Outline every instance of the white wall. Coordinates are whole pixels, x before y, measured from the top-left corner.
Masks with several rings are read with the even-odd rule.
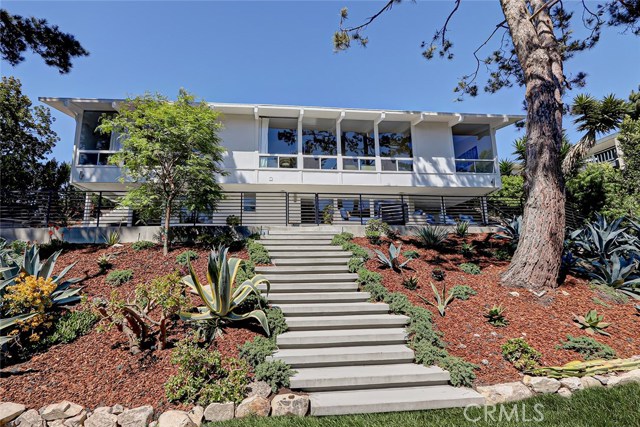
[[[433,123],[423,122],[413,127],[412,139],[414,158],[414,171],[418,173],[439,174],[448,174],[455,173],[455,168],[453,144],[451,129],[447,123]]]

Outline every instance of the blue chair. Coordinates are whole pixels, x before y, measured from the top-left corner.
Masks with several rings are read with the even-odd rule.
[[[440,214],[439,217],[439,221],[441,224],[450,225],[454,225],[457,223],[456,222],[453,217],[452,217],[449,215],[444,215]]]
[[[436,221],[434,215],[430,214],[427,214],[425,215],[427,224],[434,225],[436,224]]]
[[[477,223],[472,215],[464,215],[460,214],[459,217],[461,222],[466,222],[470,225],[476,225]]]

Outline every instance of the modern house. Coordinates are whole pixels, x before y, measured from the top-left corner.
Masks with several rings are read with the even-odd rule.
[[[595,144],[588,152],[586,157],[588,161],[598,163],[609,163],[618,168],[623,169],[625,167],[623,158],[623,154],[619,143],[617,139],[619,133],[614,133],[597,140]]]
[[[220,135],[227,152],[223,163],[228,175],[219,179],[227,196],[215,213],[180,213],[175,222],[211,224],[224,223],[229,215],[240,216],[244,225],[290,225],[332,223],[365,223],[372,218],[382,218],[391,223],[451,223],[461,219],[479,223],[487,223],[487,208],[483,204],[484,196],[502,187],[497,162],[495,131],[521,120],[523,116],[375,110],[317,107],[210,103],[210,107],[220,112],[224,127]],[[116,113],[122,100],[104,99],[40,98],[42,102],[74,118],[76,122],[71,182],[78,189],[98,193],[107,200],[114,200],[127,186],[121,182],[121,167],[108,164],[108,157],[119,149],[118,135],[102,135],[95,132],[100,115]],[[131,222],[133,213],[129,211],[126,221],[112,211],[108,222]],[[87,209],[92,202],[87,195]]]

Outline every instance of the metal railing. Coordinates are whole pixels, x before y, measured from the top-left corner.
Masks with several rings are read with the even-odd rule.
[[[396,225],[452,225],[460,221],[466,221],[473,225],[492,225],[522,213],[522,201],[518,199],[492,196],[473,197],[467,196],[440,196],[362,193],[254,192],[224,192],[214,211],[190,211],[185,209],[174,212],[170,222],[175,225],[225,225],[232,222],[247,226],[278,225],[364,225],[374,218]],[[160,215],[145,218],[138,212],[122,205],[123,192],[84,192],[73,189],[65,192],[0,193],[0,227],[47,227],[53,225],[68,227],[85,227],[155,225],[160,224]],[[568,204],[567,215],[567,225],[575,227],[583,221]]]

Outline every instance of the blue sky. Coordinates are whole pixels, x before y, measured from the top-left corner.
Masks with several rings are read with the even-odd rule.
[[[149,91],[162,93],[174,99],[181,86],[207,101],[441,111],[522,114],[523,89],[518,87],[457,102],[452,89],[460,76],[469,72],[474,65],[471,53],[503,18],[497,1],[464,1],[450,28],[457,58],[452,61],[435,60],[428,62],[421,58],[420,42],[431,38],[435,28],[442,23],[451,6],[451,1],[406,2],[397,6],[368,30],[370,42],[366,49],[356,47],[339,54],[333,52],[331,37],[338,26],[340,8],[348,5],[352,23],[358,23],[380,7],[381,2],[305,1],[220,2],[216,1],[173,2],[119,1],[105,2],[3,1],[1,5],[12,13],[45,18],[76,37],[92,53],[89,57],[77,59],[70,74],[62,75],[45,65],[41,59],[28,54],[25,62],[15,67],[0,63],[2,75],[14,75],[22,80],[24,92],[34,100],[41,96],[120,98]],[[612,92],[623,98],[640,83],[640,43],[633,36],[619,34],[619,30],[608,28],[598,47],[569,61],[565,67],[568,74],[585,71],[590,75],[585,91],[599,97]],[[61,139],[52,155],[61,160],[70,160],[73,135],[73,119],[53,111],[56,120],[54,127]],[[521,133],[512,127],[498,132],[499,157],[509,157],[511,150],[510,143]],[[564,120],[573,141],[577,139],[569,118]],[[566,6],[578,6],[573,1]]]

